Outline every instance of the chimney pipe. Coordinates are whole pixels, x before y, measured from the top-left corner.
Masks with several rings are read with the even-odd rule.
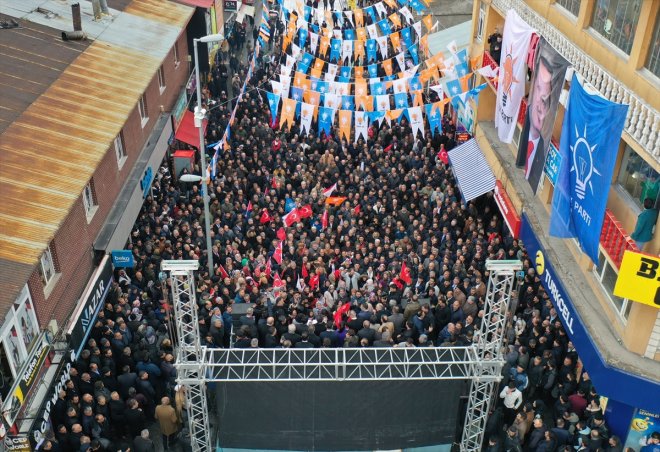
[[[80,40],[86,40],[87,38],[87,34],[81,30],[77,30],[79,31],[70,31],[72,32],[63,31],[61,32],[61,36],[63,41]]]
[[[80,3],[76,3],[71,5],[72,14],[73,22],[73,27],[74,31],[82,31],[81,12]]]

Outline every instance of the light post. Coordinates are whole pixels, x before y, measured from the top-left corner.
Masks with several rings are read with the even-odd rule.
[[[212,34],[193,40],[194,46],[194,54],[196,83],[197,105],[195,106],[194,117],[195,125],[199,130],[199,146],[202,176],[202,194],[204,209],[204,217],[207,251],[209,278],[211,278],[214,274],[211,233],[210,224],[209,196],[206,177],[206,161],[203,122],[206,114],[206,110],[202,109],[201,86],[198,55],[198,42],[206,43],[222,41],[225,37],[221,34]]]

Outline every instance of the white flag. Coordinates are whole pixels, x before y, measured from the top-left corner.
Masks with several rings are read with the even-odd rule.
[[[369,35],[370,40],[371,39],[377,39],[378,37],[377,27],[375,24],[371,24],[366,27]]]
[[[346,40],[342,41],[342,60],[344,60],[348,59],[349,63],[352,63],[353,47],[353,41],[351,40]]]
[[[291,49],[292,57],[297,60],[301,53],[301,48],[297,45],[292,43],[291,45]]]
[[[408,115],[410,119],[410,123],[413,133],[414,138],[418,138],[417,137],[418,132],[424,133],[424,125],[421,107],[412,107],[407,109],[408,111]]]
[[[437,85],[428,87],[437,93],[440,100],[441,100],[444,98],[444,94],[442,85]]]
[[[309,104],[302,102],[301,105],[301,133],[309,133],[311,126],[312,120],[314,115],[315,105]]]
[[[310,45],[311,53],[315,55],[316,51],[318,44],[319,39],[319,35],[313,32],[309,32],[310,40]]]
[[[421,22],[417,22],[413,24],[413,27],[418,37],[418,39],[421,39],[422,35],[422,26]]]
[[[354,141],[356,144],[361,135],[366,142],[368,138],[368,121],[365,112],[361,111],[354,111],[355,119],[355,136]]]
[[[388,37],[386,36],[381,36],[383,37],[379,37],[376,39],[379,46],[380,51],[382,58],[387,58],[388,54]]]
[[[380,16],[381,20],[387,13],[386,9],[384,6],[382,2],[379,2],[374,5],[376,10]]]
[[[282,85],[281,83],[271,79],[270,84],[271,82],[272,92],[275,94],[279,96],[281,96],[282,92]]]
[[[495,118],[495,125],[498,130],[499,139],[506,144],[511,142],[516,125],[516,121],[521,101],[525,91],[525,79],[527,68],[526,62],[531,35],[533,30],[512,8],[507,14],[503,35],[501,65],[497,94]]]
[[[455,55],[458,51],[456,40],[452,40],[447,46],[447,48],[452,55]]]
[[[406,90],[408,79],[406,78],[402,78],[404,79],[398,79],[393,81],[393,91],[395,94],[399,94],[407,92],[407,88]]]
[[[388,95],[377,95],[376,98],[376,110],[379,111],[385,111],[390,110],[390,96]]]
[[[476,70],[478,73],[485,77],[491,78],[497,76],[499,71],[499,67],[498,67],[494,69],[490,66],[485,66]]]
[[[408,24],[412,23],[414,20],[412,13],[410,11],[407,7],[407,6],[402,7],[399,11],[405,18],[408,22]]]
[[[348,19],[351,24],[351,25],[354,29],[353,15],[353,11],[349,10],[345,10],[344,13]]]
[[[405,63],[405,57],[404,53],[400,53],[396,55],[396,59],[400,68],[401,71],[405,71],[406,70]]]

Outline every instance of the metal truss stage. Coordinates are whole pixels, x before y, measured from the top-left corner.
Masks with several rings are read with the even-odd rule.
[[[237,384],[244,382],[312,382],[448,380],[467,380],[471,382],[460,448],[462,452],[480,451],[487,419],[494,400],[503,365],[502,343],[507,323],[511,292],[514,288],[516,271],[522,268],[521,261],[488,261],[486,267],[490,273],[483,318],[480,329],[475,335],[473,345],[466,347],[309,349],[210,349],[200,345],[193,272],[198,268],[198,261],[163,261],[162,270],[170,272],[178,341],[177,358],[178,382],[187,388],[190,433],[193,451],[212,452],[206,389],[207,383],[214,382]]]

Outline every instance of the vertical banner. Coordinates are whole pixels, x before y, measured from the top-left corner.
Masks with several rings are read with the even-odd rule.
[[[502,54],[496,104],[495,123],[500,141],[507,143],[511,142],[516,125],[516,121],[520,105],[525,89],[525,79],[527,68],[526,61],[531,35],[533,30],[527,23],[522,20],[514,10],[510,9],[507,14],[504,30],[502,46]]]
[[[560,96],[564,83],[565,74],[569,64],[545,39],[541,37],[536,52],[534,66],[535,70],[532,76],[531,85],[525,122],[520,140],[516,164],[524,169],[526,178],[529,182],[534,193],[536,193],[543,171],[551,139]]]
[[[625,447],[644,452],[652,452],[658,448],[655,438],[660,434],[660,414],[636,408],[634,412],[633,417],[625,443]]]
[[[598,263],[598,247],[608,195],[618,151],[619,141],[623,129],[628,106],[614,103],[604,98],[588,84],[587,91],[575,74],[571,83],[568,108],[565,115],[562,129],[560,145],[561,164],[553,198],[550,225],[550,235],[563,238],[576,237],[583,251],[591,258],[594,263]]]
[[[354,111],[355,119],[355,134],[354,141],[356,144],[358,140],[361,136],[365,142],[368,140],[368,118],[365,112],[361,111]]]
[[[352,122],[353,111],[349,110],[339,110],[339,134],[341,139],[345,139],[348,142],[350,139],[350,134]]]

